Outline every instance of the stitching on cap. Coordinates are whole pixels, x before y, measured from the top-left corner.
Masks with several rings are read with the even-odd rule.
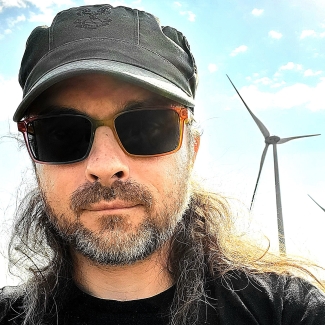
[[[139,14],[138,10],[136,10],[137,24],[136,23],[137,29],[137,36],[136,34],[137,41],[137,45],[141,44],[140,43],[140,23]]]
[[[58,13],[54,18],[52,23],[49,28],[49,49],[51,52],[52,45],[54,42],[54,34],[53,30],[58,18],[62,13]]]

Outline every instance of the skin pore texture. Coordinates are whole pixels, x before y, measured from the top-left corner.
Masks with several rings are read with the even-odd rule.
[[[132,300],[150,297],[163,291],[174,284],[166,267],[168,249],[168,241],[189,203],[190,189],[190,175],[199,145],[198,138],[195,146],[189,146],[187,134],[185,130],[181,149],[175,153],[158,157],[133,157],[126,154],[119,145],[111,129],[106,126],[100,126],[96,131],[93,145],[89,155],[84,161],[65,165],[36,164],[37,179],[45,200],[51,221],[61,235],[69,244],[73,260],[74,280],[81,289],[99,298],[119,300]],[[49,108],[71,108],[98,120],[107,119],[135,103],[162,105],[166,100],[150,91],[105,75],[84,75],[67,80],[53,86],[36,101],[31,111],[37,114]]]

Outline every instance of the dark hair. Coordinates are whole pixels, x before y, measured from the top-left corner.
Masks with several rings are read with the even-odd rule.
[[[296,270],[311,275],[308,270],[296,262],[285,257],[275,256],[240,238],[233,231],[233,221],[226,200],[217,194],[206,191],[194,183],[190,204],[175,232],[170,242],[170,250],[168,262],[168,268],[176,283],[176,292],[171,311],[171,324],[183,325],[188,324],[196,324],[199,310],[199,304],[204,298],[204,286],[206,277],[222,277],[232,270],[255,273],[274,272],[281,274],[289,274]],[[10,259],[11,267],[23,267],[29,272],[29,279],[24,286],[23,310],[24,314],[24,325],[29,324],[37,325],[44,324],[45,319],[55,316],[66,296],[72,272],[71,258],[68,247],[59,236],[49,221],[41,194],[37,189],[28,194],[19,207],[20,213],[16,221],[10,243]]]
[[[199,304],[207,299],[204,290],[204,286],[207,278],[226,277],[228,272],[234,270],[246,273],[257,273],[274,272],[278,274],[295,274],[311,276],[323,288],[321,283],[317,279],[308,269],[308,263],[302,263],[284,256],[278,256],[270,253],[267,248],[261,248],[254,243],[238,235],[235,228],[234,215],[231,211],[227,201],[223,196],[206,190],[197,182],[192,181],[190,203],[175,231],[170,241],[168,263],[167,267],[176,284],[176,293],[171,308],[170,325],[196,325],[199,313]],[[46,206],[39,188],[36,188],[28,193],[18,207],[11,238],[9,245],[9,265],[11,273],[16,274],[16,269],[20,274],[23,269],[28,277],[23,279],[24,283],[19,289],[18,298],[23,299],[22,317],[24,325],[42,325],[49,319],[56,316],[61,307],[69,296],[69,287],[72,280],[72,260],[68,246],[50,221],[46,211]],[[197,125],[192,120],[188,131],[188,144],[192,149],[200,132]],[[188,151],[193,154],[193,150]]]

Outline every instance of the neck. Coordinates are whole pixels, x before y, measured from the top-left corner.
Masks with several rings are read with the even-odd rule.
[[[78,252],[72,252],[74,267],[74,279],[78,287],[89,294],[99,298],[122,301],[134,300],[148,298],[158,294],[169,288],[173,283],[172,278],[166,267],[167,263],[167,249],[163,247],[160,251],[156,252],[146,259],[135,263],[131,265],[117,266],[104,266],[95,264]]]

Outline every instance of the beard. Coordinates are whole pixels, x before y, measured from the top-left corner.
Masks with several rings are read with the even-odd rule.
[[[188,206],[190,198],[189,181],[188,175],[183,170],[182,175],[179,173],[172,187],[164,192],[162,196],[163,202],[157,202],[146,187],[130,180],[126,181],[115,181],[110,187],[106,187],[97,182],[85,184],[72,193],[70,200],[70,208],[73,213],[74,218],[69,218],[64,214],[56,215],[43,192],[44,202],[49,220],[62,240],[74,250],[80,253],[94,263],[100,265],[128,265],[147,258],[160,248],[169,240],[174,233],[177,225],[181,220]],[[141,222],[136,226],[132,226],[126,219],[132,219],[132,215],[103,215],[98,218],[98,229],[94,231],[84,226],[79,220],[83,209],[90,205],[104,200],[108,202],[116,199],[142,205],[144,209],[144,214]]]

